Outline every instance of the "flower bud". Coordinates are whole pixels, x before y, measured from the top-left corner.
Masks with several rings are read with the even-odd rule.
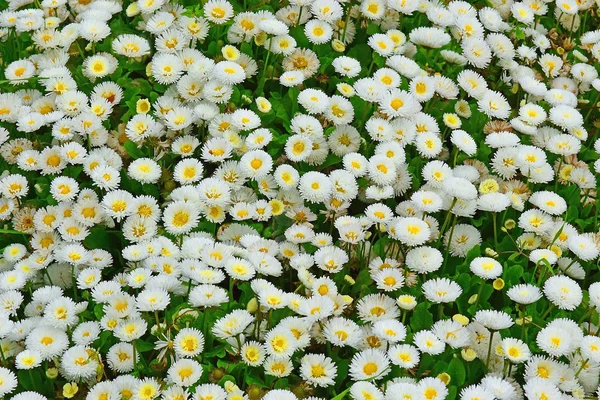
[[[221,48],[221,52],[224,58],[229,61],[234,61],[234,62],[238,60],[240,56],[240,51],[234,46],[230,45],[226,45]]]
[[[478,295],[476,294],[472,295],[468,300],[468,304],[473,304],[477,301]]]
[[[247,105],[251,104],[252,103],[252,99],[248,96],[244,94],[241,97],[242,102]]]
[[[258,110],[263,113],[267,113],[271,111],[272,107],[271,102],[270,104],[269,100],[264,97],[257,97],[255,101],[257,106]]]
[[[473,349],[469,348],[463,348],[461,351],[461,356],[465,361],[470,362],[474,360],[477,356],[476,352]]]
[[[445,373],[438,374],[437,377],[440,380],[446,385],[448,385],[449,384],[451,380],[451,376],[448,373],[444,372]]]
[[[511,230],[515,228],[516,226],[516,221],[512,219],[509,219],[505,221],[504,226],[507,230]]]
[[[504,280],[502,278],[498,278],[493,282],[493,286],[495,290],[501,290],[504,288],[505,284]]]
[[[454,321],[459,323],[464,326],[468,325],[469,323],[469,318],[461,314],[455,314],[452,318]]]
[[[498,253],[494,250],[490,248],[486,248],[485,251],[485,253],[487,256],[495,258],[498,257]]]
[[[64,397],[68,399],[73,398],[77,393],[79,388],[78,387],[77,383],[73,382],[71,383],[67,383],[63,386],[63,390],[62,392]]]
[[[417,304],[415,297],[410,295],[402,295],[397,298],[397,304],[401,309],[406,310],[411,310],[415,308]]]
[[[256,297],[254,297],[248,302],[247,307],[247,311],[251,313],[255,313],[258,309],[258,301]]]
[[[150,111],[151,105],[148,99],[139,99],[136,103],[136,112],[139,114],[146,114]]]
[[[58,375],[58,371],[59,372],[57,368],[51,367],[53,368],[48,368],[46,371],[46,376],[50,379],[56,379]]]
[[[263,46],[265,43],[267,39],[267,34],[263,31],[262,31],[254,37],[254,40],[255,44],[259,46]]]
[[[341,53],[345,51],[346,47],[344,43],[340,40],[338,39],[334,39],[332,42],[332,47],[334,51]]]
[[[126,14],[128,17],[132,17],[137,15],[141,13],[140,12],[139,6],[137,2],[132,2],[126,9]]]

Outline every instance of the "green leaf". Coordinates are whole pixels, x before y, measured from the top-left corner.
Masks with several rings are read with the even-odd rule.
[[[105,227],[101,226],[95,226],[90,230],[90,234],[85,238],[84,243],[86,247],[91,249],[95,248],[99,248],[107,250],[111,250],[111,242],[114,248],[114,240],[112,243],[111,241]]]
[[[144,352],[149,351],[154,349],[155,345],[152,343],[144,341],[139,340],[135,342],[136,349],[141,353],[142,352]]]
[[[346,397],[350,390],[350,388],[348,388],[341,393],[336,396],[332,399],[330,400],[340,400]]]
[[[246,384],[250,385],[254,385],[258,386],[262,388],[267,387],[267,384],[256,374],[251,373],[248,373],[244,374],[244,380]]]
[[[457,358],[453,358],[448,367],[448,372],[452,378],[451,382],[459,386],[464,385],[466,377],[466,373],[464,365],[462,361]]]
[[[275,384],[274,387],[276,389],[287,389],[289,388],[289,384],[288,379],[278,379]]]
[[[426,302],[422,302],[415,307],[413,314],[410,319],[410,325],[413,331],[414,332],[431,327],[433,324],[433,317],[428,310],[429,304]]]
[[[524,271],[522,266],[518,265],[512,265],[512,266],[505,270],[505,281],[511,284],[515,284],[518,283]]]
[[[125,149],[130,156],[135,159],[140,158],[145,156],[135,143],[129,140],[128,140],[123,145]]]

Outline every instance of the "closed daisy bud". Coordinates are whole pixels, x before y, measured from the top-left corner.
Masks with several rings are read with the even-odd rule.
[[[255,101],[259,111],[263,113],[267,113],[271,111],[272,107],[272,106],[268,99],[267,99],[263,97],[257,97]]]
[[[464,326],[468,325],[469,323],[469,318],[461,314],[456,314],[454,315],[453,315],[452,319],[457,322]]]
[[[448,385],[449,384],[451,380],[451,376],[447,373],[446,374],[445,372],[438,375],[437,374],[437,378],[441,381],[446,385]]]
[[[461,351],[461,356],[465,361],[469,362],[474,361],[477,356],[477,355],[476,351],[469,347],[465,348],[464,347]]]
[[[332,42],[332,46],[333,50],[339,53],[343,53],[345,51],[346,47],[345,45],[342,41],[338,39],[334,39]]]
[[[58,376],[58,372],[59,372],[57,368],[48,368],[45,373],[48,378],[51,379],[56,379]]]

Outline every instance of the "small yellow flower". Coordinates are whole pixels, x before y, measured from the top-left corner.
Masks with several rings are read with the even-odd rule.
[[[58,376],[58,372],[59,372],[57,368],[50,368],[46,370],[46,376],[50,379],[54,379]]]
[[[267,34],[263,31],[260,32],[260,33],[254,36],[254,40],[255,44],[259,46],[263,46],[266,42],[267,38]]]
[[[511,230],[515,228],[516,226],[516,221],[512,219],[509,219],[505,221],[504,226],[507,230]]]
[[[499,190],[499,186],[497,181],[493,179],[486,179],[480,183],[479,188],[480,193],[485,194],[498,192]]]
[[[264,97],[259,97],[255,99],[257,106],[257,107],[259,111],[263,113],[267,113],[271,111],[272,107],[272,105],[269,101],[269,100]]]
[[[354,95],[354,88],[350,85],[346,83],[341,83],[337,85],[337,88],[340,93],[346,97],[350,97]]]
[[[445,113],[443,116],[443,121],[446,126],[452,129],[457,129],[461,127],[462,123],[458,115],[457,115],[453,113]]]
[[[277,199],[274,199],[269,202],[271,206],[272,210],[272,214],[275,216],[281,215],[285,209],[285,204],[281,201]]]
[[[258,309],[258,301],[256,297],[254,297],[248,302],[247,307],[247,311],[251,313],[255,313]]]
[[[140,114],[146,114],[150,111],[151,105],[148,99],[139,99],[136,103],[136,112]]]
[[[452,318],[454,321],[459,323],[464,326],[468,325],[469,323],[469,318],[461,314],[455,314]]]
[[[465,361],[469,362],[473,361],[476,357],[477,355],[475,351],[473,349],[469,348],[463,348],[461,351],[461,356]]]
[[[570,176],[575,167],[571,165],[563,165],[560,170],[559,173],[560,178],[564,181],[568,181],[570,178]]]
[[[133,2],[128,6],[126,10],[126,14],[128,17],[132,17],[138,15],[140,12],[139,6],[137,2]]]
[[[562,255],[562,249],[556,245],[552,245],[550,248],[550,249],[559,259]]]
[[[239,388],[234,382],[230,381],[226,381],[224,385],[226,392],[231,393],[239,390]]]
[[[240,51],[234,46],[230,45],[226,45],[221,48],[221,52],[224,58],[229,61],[236,61],[238,60],[240,56]]]
[[[332,42],[332,49],[333,47],[334,51],[339,52],[341,53],[345,51],[346,47],[344,43],[342,41],[338,39],[334,39]]]
[[[447,373],[446,374],[445,372],[438,375],[437,374],[437,378],[441,380],[445,385],[447,385],[449,384],[451,380],[451,376]]]
[[[505,284],[504,280],[502,278],[498,278],[493,282],[493,286],[495,290],[501,290],[504,288]]]
[[[345,281],[351,285],[354,285],[356,283],[354,279],[349,275],[345,275],[344,278]]]
[[[64,397],[69,399],[74,397],[77,393],[79,388],[78,387],[77,383],[73,382],[71,383],[66,383],[63,387],[63,395]]]

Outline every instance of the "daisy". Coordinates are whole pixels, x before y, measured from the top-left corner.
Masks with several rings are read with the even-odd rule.
[[[382,351],[377,349],[368,349],[356,353],[353,357],[350,364],[349,374],[354,381],[371,380],[375,381],[381,379],[390,372],[390,361],[386,354]]]
[[[150,50],[150,46],[146,39],[136,35],[127,34],[118,36],[112,43],[112,49],[118,54],[133,58],[140,57],[144,55],[149,54]]]
[[[454,302],[459,297],[462,292],[462,288],[456,283],[445,278],[438,278],[429,280],[423,284],[422,289],[426,298],[431,301],[437,303],[447,303]]]
[[[194,385],[200,378],[203,370],[200,364],[196,360],[180,359],[171,365],[171,366],[167,372],[167,375],[175,384],[187,387]]]
[[[547,279],[544,285],[543,291],[545,296],[555,305],[560,309],[573,310],[580,304],[583,298],[583,293],[578,283],[572,279],[566,276],[560,276],[553,276]]]
[[[337,367],[330,358],[320,354],[307,354],[300,360],[300,373],[303,379],[304,379],[312,385],[323,387],[325,387],[335,384],[334,380],[337,374]]]
[[[165,209],[163,216],[163,220],[165,224],[165,228],[172,234],[183,234],[188,233],[197,225],[199,218],[199,214],[198,209],[188,202],[177,201],[170,204]]]

